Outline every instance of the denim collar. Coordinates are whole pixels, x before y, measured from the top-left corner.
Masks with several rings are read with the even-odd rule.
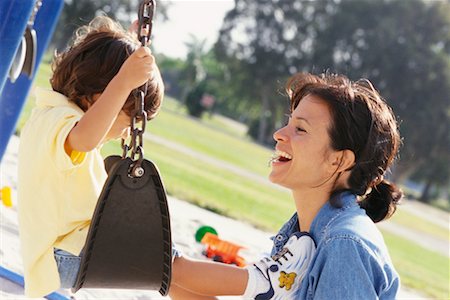
[[[355,195],[348,191],[343,191],[332,196],[321,208],[311,224],[310,233],[317,245],[321,242],[331,221],[345,210],[351,207],[357,206],[356,197]],[[300,231],[297,212],[295,212],[288,222],[286,222],[276,236],[271,237],[274,243],[274,247],[272,250],[272,255],[281,249],[293,233]],[[340,208],[333,207],[330,203],[331,200]]]
[[[312,223],[310,229],[310,233],[313,237],[317,244],[320,243],[329,226],[330,222],[334,219],[344,211],[350,208],[358,206],[355,195],[348,191],[345,191],[340,193],[333,195],[330,200],[325,203],[319,211]],[[331,205],[330,201],[333,201],[339,207],[335,207]]]

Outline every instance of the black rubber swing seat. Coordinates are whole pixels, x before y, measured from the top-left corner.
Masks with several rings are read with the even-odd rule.
[[[130,158],[123,159],[119,156],[110,156],[105,159],[105,163],[108,173],[108,177],[97,204],[92,220],[83,254],[79,273],[73,291],[75,292],[81,288],[108,288],[158,290],[164,296],[168,294],[171,277],[172,247],[169,214],[166,195],[158,170],[152,162],[144,159],[141,166],[144,170],[143,177],[132,177],[128,174],[133,162]]]

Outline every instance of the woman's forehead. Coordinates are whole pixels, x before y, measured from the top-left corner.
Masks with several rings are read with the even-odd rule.
[[[331,118],[330,109],[326,102],[320,98],[316,96],[312,95],[308,95],[301,99],[299,103],[295,109],[292,113],[291,117],[295,119],[305,119],[308,123],[312,124],[316,123],[317,124],[324,123],[328,124]]]

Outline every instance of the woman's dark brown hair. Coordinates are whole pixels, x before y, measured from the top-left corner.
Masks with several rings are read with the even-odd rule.
[[[325,74],[318,76],[306,73],[301,73],[292,77],[287,84],[287,90],[289,94],[291,103],[291,112],[295,109],[301,100],[308,95],[314,95],[325,101],[330,108],[332,120],[329,132],[332,148],[336,150],[351,150],[355,155],[355,164],[352,168],[348,183],[351,191],[361,197],[360,205],[374,222],[378,222],[389,217],[395,212],[396,206],[402,197],[402,192],[397,186],[384,179],[384,175],[393,162],[397,155],[401,141],[396,120],[391,109],[381,97],[370,82],[364,79],[352,83],[347,77],[341,75]],[[331,202],[335,206],[339,204]]]
[[[88,25],[79,28],[76,32],[73,44],[68,50],[56,55],[52,66],[53,75],[50,81],[54,90],[64,95],[85,112],[94,101],[94,95],[103,92],[108,84],[118,72],[124,62],[140,45],[137,37],[126,31],[117,23],[105,16],[95,17]],[[148,81],[148,92],[144,100],[144,108],[147,113],[148,119],[154,118],[160,108],[164,92],[164,87],[159,70],[155,70],[153,78]],[[124,103],[123,111],[131,117],[135,108],[133,92]]]

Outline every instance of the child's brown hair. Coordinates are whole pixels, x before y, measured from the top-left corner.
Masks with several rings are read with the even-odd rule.
[[[73,44],[68,50],[56,55],[52,66],[53,74],[50,82],[53,89],[67,97],[85,112],[94,101],[94,95],[103,92],[108,84],[118,72],[125,60],[141,45],[136,36],[124,30],[122,26],[106,16],[100,16],[93,19],[88,25],[80,27],[76,32]],[[144,109],[147,113],[147,118],[152,119],[157,113],[161,105],[164,93],[164,87],[160,73],[156,66],[154,75],[148,82],[148,91],[144,101]],[[133,92],[131,92],[122,109],[127,115],[132,116],[135,108]]]

